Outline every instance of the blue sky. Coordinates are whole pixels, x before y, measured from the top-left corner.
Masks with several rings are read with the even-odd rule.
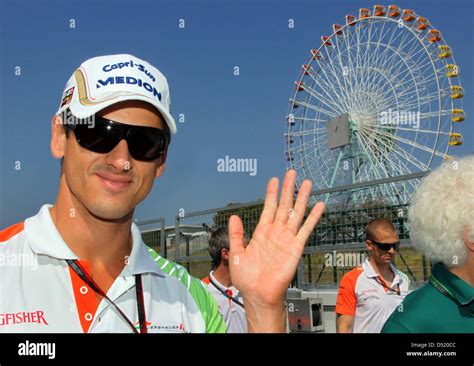
[[[374,3],[365,1],[162,1],[0,1],[0,227],[6,227],[36,213],[42,204],[54,202],[57,193],[60,165],[50,154],[50,121],[58,106],[65,83],[75,68],[87,58],[105,54],[130,53],[151,62],[165,74],[170,84],[173,115],[185,113],[186,122],[178,125],[178,133],[172,142],[166,173],[156,183],[149,197],[136,209],[135,218],[141,220],[165,216],[167,224],[174,224],[174,217],[182,207],[187,212],[223,206],[231,202],[247,202],[263,197],[266,183],[271,176],[282,176],[286,168],[284,149],[285,116],[288,112],[288,100],[293,91],[293,81],[299,77],[301,65],[308,60],[309,49],[319,47],[321,35],[329,34],[333,23],[343,23],[345,13],[357,14],[358,7],[373,7]],[[474,2],[466,0],[448,1],[396,1],[401,8],[410,8],[429,19],[437,27],[454,50],[466,95],[463,105],[468,117],[460,128],[466,142],[453,155],[464,155],[473,151],[473,101],[474,30]],[[247,173],[219,173],[216,168],[218,159],[227,155],[234,158],[257,158],[258,174],[252,177]],[[296,28],[288,29],[288,18],[294,19]],[[22,76],[14,76],[15,66],[21,66]],[[185,30],[178,27],[179,18],[185,19]],[[233,76],[234,65],[240,67],[240,76]],[[69,29],[70,18],[75,19],[76,28]],[[21,161],[21,170],[15,170],[15,161]],[[386,6],[387,1],[377,1]]]

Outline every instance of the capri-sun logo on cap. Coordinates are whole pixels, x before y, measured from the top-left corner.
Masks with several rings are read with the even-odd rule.
[[[129,76],[123,75],[125,76],[111,76],[105,79],[98,79],[96,83],[96,87],[97,89],[111,85],[123,84],[134,85],[145,89],[147,92],[151,94],[161,102],[162,95],[151,83],[141,79],[142,78]],[[102,71],[107,73],[116,70],[122,70],[122,68],[136,68],[149,78],[150,78],[151,82],[156,82],[156,80],[152,73],[146,69],[144,65],[137,63],[132,60],[125,62],[120,62],[113,64],[108,64],[102,67]]]

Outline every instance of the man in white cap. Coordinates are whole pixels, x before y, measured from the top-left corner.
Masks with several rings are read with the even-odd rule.
[[[163,175],[171,133],[176,133],[176,125],[169,111],[170,99],[167,81],[160,71],[147,62],[130,55],[122,54],[92,58],[86,61],[75,71],[66,85],[59,109],[52,121],[51,151],[55,158],[63,159],[57,199],[54,205],[44,205],[37,214],[0,232],[0,255],[5,258],[32,258],[21,266],[7,264],[0,267],[0,332],[225,332],[225,325],[213,299],[200,281],[191,277],[180,267],[169,263],[146,247],[132,218],[135,207],[148,195],[155,179]],[[278,180],[274,177],[268,183],[264,209],[260,221],[248,246],[244,246],[244,231],[240,218],[234,216],[229,219],[230,269],[234,284],[245,298],[249,332],[285,332],[284,294],[294,275],[305,244],[324,210],[324,204],[317,204],[303,224],[303,219],[312,185],[308,180],[302,184],[295,205],[293,201],[296,172],[289,171],[285,178],[279,204],[277,204]]]

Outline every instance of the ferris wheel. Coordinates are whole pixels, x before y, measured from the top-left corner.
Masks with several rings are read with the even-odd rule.
[[[295,92],[290,101],[290,109],[286,118],[285,153],[288,167],[298,170],[298,183],[305,179],[312,180],[314,189],[332,188],[405,176],[428,171],[437,160],[449,158],[449,149],[461,145],[464,137],[456,131],[457,124],[466,118],[461,104],[464,94],[460,80],[460,70],[455,62],[452,49],[445,41],[440,31],[434,27],[427,18],[416,15],[414,11],[391,5],[387,7],[378,5],[372,9],[360,8],[358,16],[345,15],[345,24],[333,24],[331,34],[322,36],[319,48],[311,49],[309,61],[302,66],[300,79],[295,82]],[[407,179],[353,191],[348,199],[359,202],[380,197],[389,199],[391,204],[407,204],[420,179]],[[326,201],[331,199],[331,194],[326,194]]]

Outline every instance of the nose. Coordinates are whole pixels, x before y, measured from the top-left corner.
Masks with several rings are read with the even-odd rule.
[[[395,252],[395,250],[393,246],[389,249],[388,253],[390,254],[394,254]]]
[[[128,145],[125,139],[122,139],[113,150],[108,153],[106,157],[106,162],[109,166],[113,166],[117,171],[128,171],[132,169],[132,159],[129,152]]]

